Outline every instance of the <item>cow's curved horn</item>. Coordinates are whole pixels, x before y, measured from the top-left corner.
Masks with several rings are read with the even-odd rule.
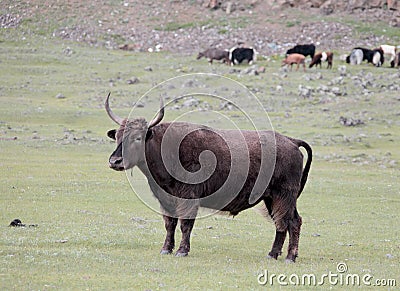
[[[148,128],[151,129],[149,128],[153,127],[159,123],[160,123],[164,116],[164,108],[163,99],[164,98],[160,97],[160,109],[157,116],[150,122]]]
[[[107,97],[105,103],[105,108],[110,118],[115,122],[120,125],[122,125],[123,121],[124,120],[120,117],[119,117],[112,112],[109,106],[109,99],[111,92],[110,92]]]

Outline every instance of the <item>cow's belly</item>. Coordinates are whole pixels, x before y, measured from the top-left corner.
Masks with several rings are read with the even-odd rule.
[[[228,212],[232,215],[236,215],[240,212],[247,209],[251,208],[257,204],[268,194],[266,193],[254,201],[251,201],[250,194],[240,193],[232,199],[226,200],[228,199],[222,199],[218,200],[215,198],[214,202],[218,201],[215,203],[211,200],[206,201],[200,200],[200,207],[209,208],[219,210],[224,212]],[[218,203],[222,200],[222,201],[226,203]]]

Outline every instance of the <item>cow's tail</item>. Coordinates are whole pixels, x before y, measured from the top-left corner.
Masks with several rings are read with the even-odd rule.
[[[310,169],[312,160],[312,150],[309,144],[302,140],[294,139],[293,140],[298,147],[302,147],[306,150],[307,154],[307,160],[304,168],[302,174],[301,180],[300,187],[297,197],[298,198],[302,192],[306,183]]]

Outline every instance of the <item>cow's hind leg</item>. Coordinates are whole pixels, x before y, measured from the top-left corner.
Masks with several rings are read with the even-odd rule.
[[[286,236],[287,231],[280,231],[276,230],[275,239],[272,248],[267,257],[270,258],[277,259],[279,255],[283,254],[282,253],[282,249]]]
[[[300,232],[302,220],[296,209],[296,197],[292,195],[282,193],[277,193],[271,198],[269,197],[264,200],[273,220],[274,220],[276,228],[276,233],[274,243],[268,257],[276,259],[281,253],[282,249],[287,233],[289,233],[289,238],[288,253],[286,257],[286,262],[295,262],[296,258],[298,255],[298,248]]]
[[[167,232],[164,244],[161,251],[161,254],[171,254],[175,246],[175,232],[178,220],[177,218],[170,217],[166,215],[162,215],[165,223],[165,227]]]
[[[286,258],[286,262],[295,262],[296,259],[298,255],[298,248],[300,232],[302,223],[302,219],[300,215],[298,213],[296,208],[294,208],[293,214],[288,220],[289,243],[288,249],[288,253]]]
[[[282,253],[282,248],[286,237],[287,231],[287,226],[283,219],[285,206],[283,201],[279,197],[274,199],[270,196],[266,198],[265,197],[264,202],[268,210],[269,214],[274,221],[276,228],[275,239],[272,248],[267,257],[270,258],[277,259]]]

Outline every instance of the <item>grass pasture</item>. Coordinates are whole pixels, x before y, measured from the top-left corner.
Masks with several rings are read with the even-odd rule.
[[[254,290],[270,288],[270,284],[260,285],[256,278],[266,270],[271,274],[299,275],[315,274],[317,278],[329,273],[337,273],[337,263],[345,262],[349,268],[345,274],[372,275],[371,285],[377,283],[376,279],[394,279],[400,285],[400,229],[399,218],[400,196],[399,177],[400,108],[399,91],[392,88],[399,80],[398,71],[387,67],[377,68],[370,66],[347,67],[347,74],[341,82],[337,67],[344,64],[335,59],[333,70],[320,69],[287,73],[285,78],[280,70],[280,62],[260,60],[258,64],[266,67],[266,72],[256,76],[232,72],[230,67],[218,64],[209,66],[205,60],[194,62],[195,56],[181,56],[165,53],[128,53],[42,38],[25,38],[3,32],[0,36],[0,166],[0,290],[207,290]],[[283,259],[272,261],[265,258],[274,237],[274,226],[252,210],[246,211],[236,217],[214,216],[196,221],[192,239],[192,252],[185,258],[158,255],[165,234],[162,218],[144,205],[131,189],[125,175],[108,169],[107,160],[114,147],[104,134],[114,126],[103,109],[104,97],[111,90],[113,109],[121,115],[128,114],[133,102],[156,84],[178,75],[196,72],[217,73],[239,81],[250,88],[268,110],[274,129],[285,134],[307,140],[313,147],[314,159],[308,183],[298,202],[303,221],[298,262],[291,265],[285,264]],[[148,118],[154,116],[159,100],[145,100],[145,107],[137,110]],[[339,116],[364,120],[364,125],[346,128],[339,123]],[[321,85],[338,87],[347,94],[342,96],[317,91]],[[13,228],[7,226],[15,217],[27,224],[37,224],[37,227]],[[330,284],[327,279],[318,289],[352,289],[344,284]],[[312,95],[306,99],[298,95],[299,85],[312,87]],[[149,191],[142,175],[134,172],[138,180],[137,191]],[[165,120],[173,120],[181,111],[167,111]],[[194,121],[204,123],[209,121],[207,116],[199,114]],[[126,81],[135,75],[141,82],[130,85]],[[357,80],[370,80],[363,88]],[[258,110],[250,107],[245,108],[257,116]],[[227,112],[234,120],[236,112]],[[60,93],[64,95],[63,100],[55,97]],[[298,286],[299,291],[310,287]],[[273,287],[280,287],[275,279]],[[238,66],[243,72],[247,66]],[[151,65],[152,71],[144,70]]]

